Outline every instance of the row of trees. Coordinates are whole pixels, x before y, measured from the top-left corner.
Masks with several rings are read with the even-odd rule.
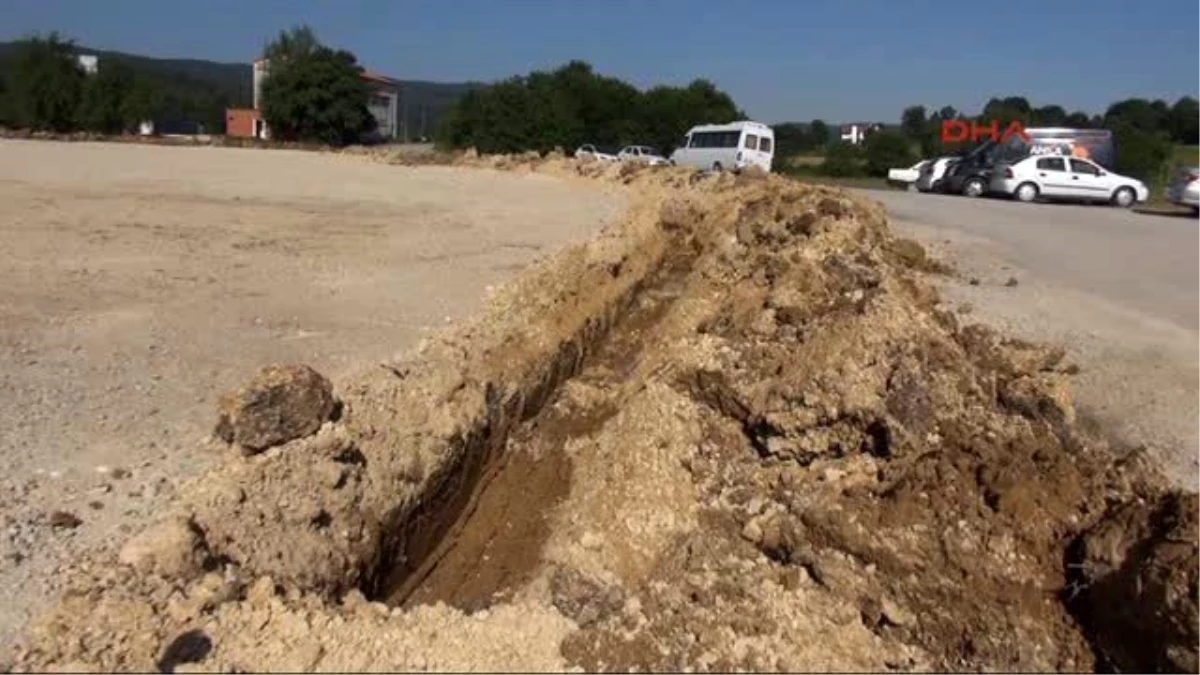
[[[533,150],[545,152],[557,147],[570,149],[584,143],[613,147],[634,143],[651,145],[663,152],[671,152],[691,126],[702,123],[723,123],[746,117],[730,96],[705,80],[695,80],[685,87],[657,86],[643,92],[622,80],[597,74],[587,62],[573,61],[550,72],[538,71],[467,92],[447,113],[435,137],[439,145],[450,148],[474,147],[483,152],[494,153]]]
[[[138,123],[149,118],[162,103],[161,94],[147,81],[119,62],[107,64],[93,76],[88,76],[76,60],[74,44],[53,33],[46,37],[34,37],[20,42],[0,73],[0,122],[11,126],[60,132],[84,129],[105,133],[118,133],[136,128]]]
[[[203,123],[211,132],[222,133],[227,99],[179,78],[166,82],[152,73],[136,70],[117,58],[102,58],[96,74],[88,75],[77,60],[75,43],[54,33],[22,39],[0,64],[0,125],[58,132],[86,130],[114,135],[134,131],[145,120],[188,120]],[[270,63],[270,74],[263,86],[263,115],[276,139],[341,145],[357,141],[376,126],[367,106],[369,92],[354,54],[322,45],[310,28],[304,26],[283,32],[263,50]]]

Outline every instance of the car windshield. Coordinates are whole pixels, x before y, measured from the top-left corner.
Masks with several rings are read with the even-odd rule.
[[[643,146],[642,149],[643,154],[658,156],[660,154],[657,149],[649,146]]]

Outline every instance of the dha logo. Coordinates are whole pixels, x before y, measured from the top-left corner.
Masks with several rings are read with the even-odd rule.
[[[1018,136],[1027,143],[1030,139],[1020,121],[1012,121],[1001,134],[999,121],[994,120],[986,125],[982,125],[975,121],[953,120],[944,120],[942,124],[941,139],[943,143],[957,143],[967,141],[975,142],[984,137],[989,138],[994,141],[1006,141],[1014,136]]]

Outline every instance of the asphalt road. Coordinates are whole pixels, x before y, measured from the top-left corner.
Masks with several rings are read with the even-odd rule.
[[[1024,204],[1003,200],[882,191],[861,191],[860,195],[880,201],[888,208],[894,229],[919,240],[961,270],[961,278],[941,281],[943,296],[967,315],[1030,339],[1064,345],[1082,370],[1077,382],[1076,404],[1128,443],[1145,445],[1158,455],[1171,478],[1194,489],[1198,482],[1200,367],[1197,348],[1200,343],[1200,225],[1195,218],[1144,214],[1101,205]],[[1017,280],[1017,286],[1006,286],[1010,277]]]

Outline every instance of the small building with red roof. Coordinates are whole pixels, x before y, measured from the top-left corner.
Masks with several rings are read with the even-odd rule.
[[[369,86],[368,109],[375,118],[377,127],[372,140],[394,140],[400,133],[401,83],[396,79],[371,71],[363,70],[360,76]],[[262,83],[268,75],[268,62],[260,58],[253,63],[253,108],[231,108],[226,110],[226,132],[228,136],[269,139],[269,131],[261,113],[262,105],[261,97]]]

